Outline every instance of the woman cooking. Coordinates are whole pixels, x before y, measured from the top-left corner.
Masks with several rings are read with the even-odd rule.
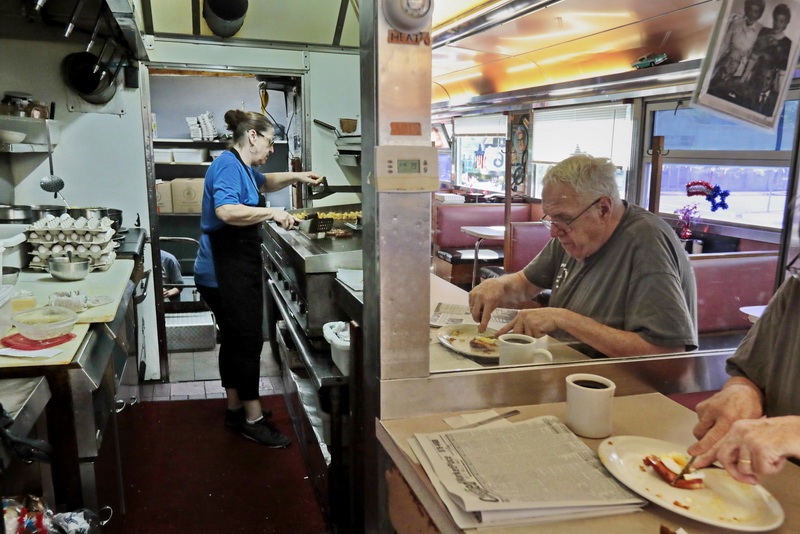
[[[267,208],[262,192],[276,191],[298,182],[317,184],[323,178],[312,172],[285,172],[262,174],[253,168],[264,164],[274,149],[274,126],[262,114],[229,109],[224,118],[228,129],[233,135],[232,147],[213,161],[206,173],[201,218],[202,237],[194,268],[195,283],[201,295],[215,315],[220,334],[219,367],[222,385],[226,391],[228,408],[225,417],[225,425],[239,429],[246,438],[272,448],[287,447],[291,441],[277,430],[267,419],[271,414],[262,410],[259,394],[260,357],[263,344],[262,323],[262,267],[260,251],[259,224],[271,220],[288,229],[298,221],[283,209]]]

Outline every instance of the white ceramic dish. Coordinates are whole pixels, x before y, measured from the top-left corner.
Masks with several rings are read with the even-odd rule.
[[[477,325],[462,324],[458,325],[447,325],[438,329],[437,336],[441,344],[459,353],[473,358],[499,360],[499,346],[491,351],[486,351],[474,348],[470,346],[470,340],[477,336],[495,336],[497,331],[488,327],[484,333],[478,333]]]
[[[25,138],[27,134],[23,132],[19,132],[11,130],[0,130],[0,142],[5,143],[21,143]]]
[[[697,490],[689,490],[672,487],[650,469],[643,466],[643,457],[652,454],[659,455],[674,452],[683,452],[686,448],[676,444],[656,439],[634,436],[614,436],[604,440],[599,446],[598,453],[601,461],[613,476],[632,490],[657,505],[683,516],[708,524],[733,530],[755,532],[767,531],[779,527],[784,522],[784,512],[779,502],[765,489],[759,485],[754,486],[736,481],[724,470],[715,467],[703,469],[705,488]]]

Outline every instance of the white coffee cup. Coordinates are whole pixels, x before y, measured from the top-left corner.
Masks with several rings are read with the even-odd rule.
[[[566,413],[566,425],[577,435],[588,438],[604,438],[610,436],[612,432],[612,404],[616,386],[614,382],[602,376],[591,374],[578,373],[566,376],[566,396],[567,400]]]
[[[498,341],[500,357],[499,365],[513,365],[539,363],[547,363],[552,361],[552,354],[547,350],[540,347],[539,340],[533,337],[521,334],[508,333],[498,337]]]

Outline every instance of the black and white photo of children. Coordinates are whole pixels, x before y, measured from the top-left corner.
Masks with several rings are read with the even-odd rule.
[[[773,128],[780,114],[797,57],[800,36],[800,0],[724,0],[721,4],[720,13],[694,95],[693,103],[766,128]]]

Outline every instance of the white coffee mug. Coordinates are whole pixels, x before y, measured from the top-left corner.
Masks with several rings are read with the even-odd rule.
[[[610,436],[612,432],[612,404],[616,386],[614,382],[602,376],[591,374],[578,373],[566,376],[566,395],[567,399],[566,414],[566,425],[577,435],[588,438],[604,438]]]
[[[498,341],[500,357],[499,365],[513,365],[539,363],[544,363],[552,361],[552,354],[545,349],[539,347],[539,340],[533,337],[521,334],[508,333],[498,337]]]
[[[553,361],[553,357],[552,353],[548,350],[543,348],[535,348],[532,352],[532,363],[539,364],[546,363],[550,363]]]

